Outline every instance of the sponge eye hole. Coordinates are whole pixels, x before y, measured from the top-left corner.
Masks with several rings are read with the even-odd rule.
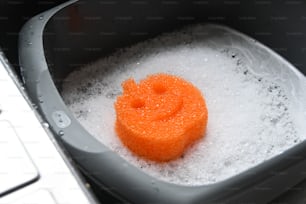
[[[145,106],[145,102],[141,99],[136,99],[132,100],[131,104],[132,108],[139,109],[139,108],[143,108]]]
[[[167,90],[167,88],[164,84],[160,83],[156,83],[152,85],[154,86],[152,87],[154,92],[157,94],[164,94]]]

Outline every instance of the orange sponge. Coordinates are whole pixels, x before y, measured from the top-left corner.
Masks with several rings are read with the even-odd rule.
[[[195,141],[203,136],[206,129],[208,115],[205,101],[200,91],[190,83],[178,77],[166,74],[156,74],[147,77],[138,84],[132,79],[123,82],[123,94],[117,98],[115,103],[116,117],[116,132],[123,143],[132,151],[136,154],[151,160],[162,162],[180,157],[184,152],[187,147]]]

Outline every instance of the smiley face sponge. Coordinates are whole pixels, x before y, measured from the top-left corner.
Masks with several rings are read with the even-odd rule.
[[[208,115],[205,101],[200,91],[190,83],[183,79],[178,77],[166,74],[157,74],[149,76],[138,84],[132,79],[128,80],[122,83],[123,90],[123,94],[117,98],[115,103],[116,117],[116,122],[115,129],[117,134],[123,143],[133,152],[138,155],[148,159],[160,162],[167,161],[180,157],[189,146],[204,135],[207,123]]]

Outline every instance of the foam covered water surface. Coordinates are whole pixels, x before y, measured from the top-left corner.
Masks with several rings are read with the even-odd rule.
[[[155,38],[118,51],[112,55],[104,58],[70,74],[65,81],[62,94],[65,101],[81,124],[93,135],[103,143],[128,161],[152,176],[172,183],[186,185],[198,185],[214,183],[228,178],[254,166],[284,151],[305,139],[306,135],[306,78],[291,65],[272,51],[249,37],[225,27],[214,25],[195,25],[176,32],[161,35]],[[207,130],[205,137],[190,148],[180,159],[166,163],[160,164],[144,160],[132,154],[119,140],[114,130],[115,119],[114,104],[116,97],[122,92],[121,83],[131,77],[137,80],[143,79],[149,74],[162,72],[176,75],[188,80],[201,90],[206,100],[209,114]]]

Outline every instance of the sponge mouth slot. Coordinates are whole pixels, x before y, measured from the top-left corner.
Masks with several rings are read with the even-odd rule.
[[[292,10],[285,5],[277,3],[273,4],[273,9],[269,7],[263,9],[259,5],[254,8],[253,2],[243,3],[242,9],[226,5],[223,1],[216,1],[212,4],[207,5],[192,1],[177,1],[177,5],[160,6],[162,2],[153,0],[148,2],[149,6],[143,7],[140,13],[138,7],[128,1],[121,1],[112,5],[103,5],[97,1],[71,1],[42,14],[45,18],[41,19],[37,16],[30,20],[21,32],[19,45],[20,63],[23,68],[23,74],[28,93],[33,101],[37,105],[43,119],[50,123],[50,127],[54,134],[86,174],[102,185],[107,187],[115,194],[126,200],[138,203],[150,202],[161,203],[202,203],[206,201],[242,200],[266,202],[285,190],[284,186],[288,187],[295,184],[305,177],[297,173],[306,168],[303,159],[306,155],[304,150],[306,144],[302,143],[273,159],[225,181],[211,185],[195,187],[186,187],[162,182],[144,174],[117,156],[88,133],[79,123],[68,109],[60,96],[64,80],[69,73],[103,56],[107,56],[118,48],[122,48],[153,37],[161,33],[170,31],[189,24],[203,22],[221,23],[247,34],[272,48],[284,56],[303,71],[304,64],[306,64],[304,56],[299,52],[302,48],[301,39],[290,38],[284,40],[282,35],[269,35],[269,33],[287,33],[289,28],[298,29],[304,32],[306,28],[295,22],[294,18],[290,18],[280,24],[275,22],[276,18],[271,18],[271,12],[281,17],[284,12],[289,16],[301,13],[302,17],[305,9],[301,6]],[[68,122],[59,126],[52,116],[54,112],[59,113]],[[256,16],[259,12],[261,17],[260,21],[244,21],[243,16]],[[256,190],[255,185],[263,186],[267,189],[273,189],[273,192],[262,194]],[[83,16],[95,16],[104,20],[94,20]],[[285,175],[274,173],[284,171],[289,173]],[[279,181],[284,182],[284,185],[279,185]],[[108,69],[114,68],[111,63]],[[238,195],[235,189],[240,190]],[[113,92],[108,96],[113,97]]]

